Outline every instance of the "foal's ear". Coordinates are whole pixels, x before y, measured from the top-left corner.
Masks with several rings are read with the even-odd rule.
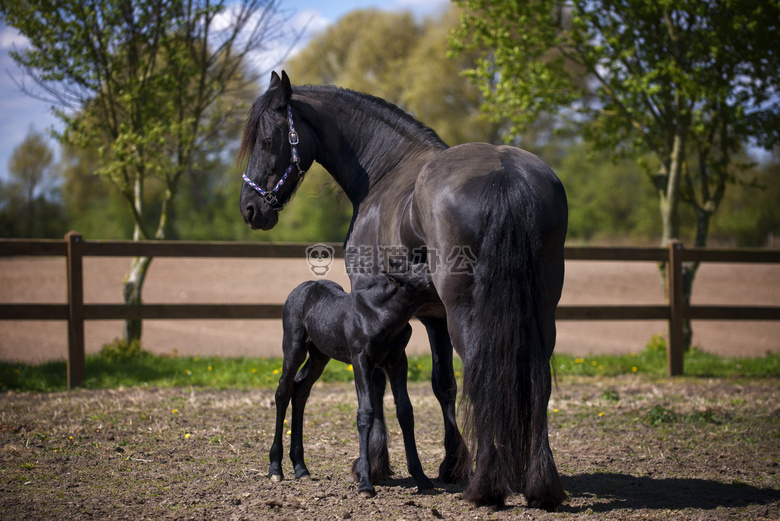
[[[395,274],[390,273],[386,273],[384,274],[387,280],[392,284],[399,287],[403,285],[403,282],[399,276]]]

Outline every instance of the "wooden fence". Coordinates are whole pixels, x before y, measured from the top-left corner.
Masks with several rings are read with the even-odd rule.
[[[304,258],[307,244],[159,241],[86,241],[79,233],[71,232],[62,240],[28,240],[8,239],[0,240],[0,256],[66,256],[67,304],[0,304],[0,320],[66,320],[68,324],[68,352],[67,375],[69,389],[78,386],[84,380],[84,320],[161,319],[280,319],[283,304],[145,304],[129,306],[122,304],[85,304],[83,296],[83,256],[132,257],[136,256],[171,257]],[[780,250],[733,250],[685,248],[677,241],[664,248],[643,248],[565,247],[566,260],[591,261],[644,261],[666,263],[669,300],[667,305],[604,305],[558,306],[557,320],[666,320],[669,324],[668,374],[683,375],[683,323],[685,319],[708,320],[780,320],[780,306],[683,306],[682,279],[682,263],[687,261],[743,263],[780,263]],[[343,247],[339,244],[331,244],[338,257],[343,257]]]

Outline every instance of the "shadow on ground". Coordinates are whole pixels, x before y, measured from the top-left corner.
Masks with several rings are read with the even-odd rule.
[[[595,512],[606,512],[617,509],[668,509],[679,510],[689,508],[711,510],[721,507],[738,507],[753,504],[772,504],[780,501],[780,491],[776,489],[764,489],[737,482],[730,484],[705,479],[640,477],[614,473],[589,473],[563,477],[564,486],[570,497],[560,511],[577,512],[584,509],[589,509]],[[583,499],[588,507],[577,507]]]

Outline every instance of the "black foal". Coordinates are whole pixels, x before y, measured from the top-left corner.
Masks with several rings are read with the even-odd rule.
[[[410,271],[402,274],[382,274],[371,276],[366,284],[348,294],[336,283],[328,280],[308,281],[301,284],[290,294],[284,306],[283,368],[275,398],[277,410],[275,437],[270,453],[269,478],[273,481],[282,481],[283,427],[287,407],[292,397],[293,404],[290,457],[293,464],[296,478],[310,477],[304,462],[302,435],[304,408],[312,387],[331,358],[353,365],[358,402],[357,420],[360,455],[352,469],[364,497],[373,497],[376,492],[371,482],[389,475],[390,469],[371,469],[374,456],[368,453],[377,445],[386,449],[386,436],[382,406],[386,373],[389,378],[404,439],[408,468],[420,491],[432,489],[434,485],[423,472],[415,444],[413,409],[406,389],[408,367],[405,349],[411,335],[411,327],[408,323],[415,311],[423,304],[437,297],[426,265],[415,265]]]

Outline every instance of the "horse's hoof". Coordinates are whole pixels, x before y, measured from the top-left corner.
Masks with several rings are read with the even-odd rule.
[[[434,486],[429,486],[431,487],[418,487],[418,494],[423,495],[431,495],[435,494],[436,491]]]
[[[302,481],[308,481],[312,479],[310,474],[309,473],[305,473],[301,475],[296,477],[297,480]]]
[[[283,476],[280,474],[274,474],[270,476],[269,477],[270,481],[273,482],[280,482],[283,480]]]
[[[361,490],[363,491],[359,491],[359,495],[364,498],[366,499],[370,499],[376,496],[376,492],[373,490]]]

